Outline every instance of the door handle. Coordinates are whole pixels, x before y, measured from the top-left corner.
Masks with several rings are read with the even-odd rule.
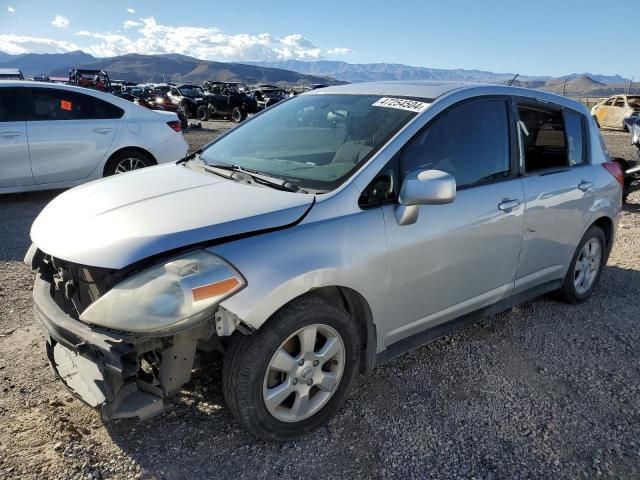
[[[96,128],[93,130],[95,133],[104,134],[111,132],[114,129],[106,127],[102,127],[100,128]]]
[[[583,180],[578,186],[578,189],[584,192],[592,188],[593,184],[592,182],[586,181]]]
[[[505,199],[498,205],[498,209],[502,211],[506,211],[507,212],[512,210],[520,205],[520,201],[513,199]]]
[[[6,132],[0,132],[0,137],[7,138],[12,138],[20,136],[21,134],[20,132],[12,131],[8,131]]]

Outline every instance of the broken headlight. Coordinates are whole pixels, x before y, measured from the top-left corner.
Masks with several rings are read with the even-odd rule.
[[[125,280],[114,287],[85,310],[80,317],[81,321],[114,329],[135,332],[152,332],[176,328],[185,324],[199,321],[210,315],[210,307],[216,304],[244,287],[246,283],[242,275],[223,259],[205,251],[196,251],[173,259],[137,274]]]

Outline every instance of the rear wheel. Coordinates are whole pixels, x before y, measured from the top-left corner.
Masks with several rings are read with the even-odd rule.
[[[245,112],[238,107],[236,107],[232,110],[231,117],[232,121],[235,123],[241,123],[246,117],[246,112]]]
[[[592,226],[585,234],[577,248],[573,258],[561,289],[556,292],[559,299],[565,302],[575,304],[584,302],[591,296],[599,280],[602,270],[607,258],[607,248],[606,239],[602,229],[596,226]]]
[[[204,121],[208,121],[210,117],[209,107],[205,105],[202,105],[198,107],[197,112],[197,116],[199,120]]]
[[[113,155],[106,164],[104,171],[104,177],[124,173],[131,171],[136,170],[157,164],[150,156],[142,152],[135,150],[124,150]]]
[[[360,352],[358,334],[354,322],[344,310],[329,303],[320,297],[304,297],[281,309],[257,334],[236,337],[231,344],[225,359],[223,378],[223,392],[228,405],[237,420],[251,433],[266,440],[285,441],[297,438],[323,425],[342,406],[356,375]]]

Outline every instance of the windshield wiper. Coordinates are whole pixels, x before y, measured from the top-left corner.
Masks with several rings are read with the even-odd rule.
[[[307,193],[306,190],[302,189],[289,181],[285,179],[264,174],[264,173],[251,169],[247,169],[238,165],[228,164],[206,164],[203,168],[206,170],[220,175],[220,170],[232,172],[229,176],[221,175],[227,178],[235,179],[234,174],[238,173],[249,177],[258,183],[282,190],[287,191],[301,193]]]

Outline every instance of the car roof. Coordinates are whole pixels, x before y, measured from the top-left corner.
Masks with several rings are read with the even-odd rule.
[[[16,68],[0,68],[0,74],[19,74],[21,73],[20,69]]]
[[[351,95],[372,95],[420,98],[434,100],[451,92],[465,90],[477,95],[500,95],[529,97],[564,106],[584,112],[584,107],[580,103],[563,96],[539,90],[496,84],[461,82],[427,81],[383,81],[379,82],[356,83],[327,87],[308,91],[301,95],[308,95],[344,94]]]
[[[54,83],[34,81],[6,80],[0,80],[0,89],[8,87],[23,87],[44,88],[68,91],[70,91],[96,97],[116,105],[127,110],[132,103],[114,95],[96,90],[78,86],[65,85]]]

